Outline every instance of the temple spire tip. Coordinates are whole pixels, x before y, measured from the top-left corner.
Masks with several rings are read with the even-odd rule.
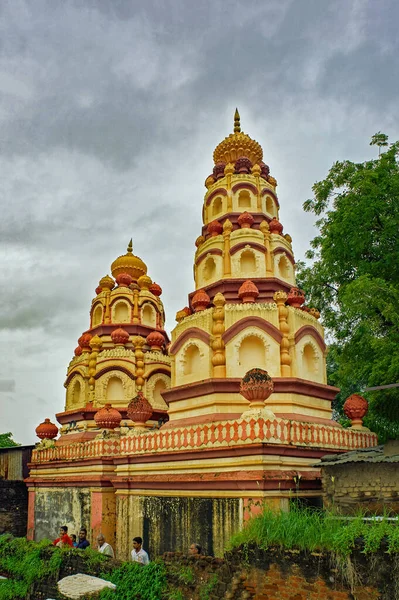
[[[238,133],[241,132],[240,121],[240,115],[237,108],[236,108],[234,116],[234,133]]]

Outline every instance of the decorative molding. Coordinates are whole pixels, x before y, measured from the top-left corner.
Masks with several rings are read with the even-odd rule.
[[[295,260],[292,254],[286,249],[282,247],[278,247],[274,249],[273,248],[272,253],[275,257],[276,256],[279,254],[285,254],[292,264],[295,265]]]
[[[245,248],[249,245],[251,249],[257,250],[265,254],[267,251],[265,247],[260,244],[256,242],[253,242],[247,241],[245,242],[241,242],[237,244],[236,244],[230,248],[230,255],[233,255],[240,250]]]
[[[212,191],[210,195],[207,197],[206,202],[206,206],[210,206],[209,205],[214,197],[221,195],[223,196],[227,196],[227,190],[223,188],[217,188],[217,189]]]
[[[227,329],[222,336],[223,340],[226,344],[236,336],[240,332],[245,329],[249,327],[256,327],[269,334],[277,343],[281,343],[282,336],[281,332],[273,325],[260,317],[253,316],[249,316],[241,319]]]
[[[208,255],[218,255],[222,256],[224,252],[220,249],[215,248],[211,248],[196,258],[195,263],[198,266],[202,261],[208,257]]]
[[[256,187],[256,186],[251,183],[247,182],[236,183],[232,188],[232,192],[233,194],[240,190],[244,190],[243,189],[251,191],[254,195],[257,195],[258,191]]]
[[[295,334],[295,344],[297,344],[304,336],[309,335],[314,338],[323,352],[326,350],[326,345],[322,337],[318,331],[311,326],[307,325],[300,328]]]
[[[191,327],[193,328],[186,329],[174,342],[169,349],[169,354],[174,355],[180,350],[187,340],[194,338],[202,340],[205,344],[209,346],[210,342],[210,334],[196,327]]]

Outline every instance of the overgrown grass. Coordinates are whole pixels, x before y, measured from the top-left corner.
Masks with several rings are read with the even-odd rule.
[[[107,589],[101,592],[100,596],[101,600],[131,600],[133,597],[141,600],[159,600],[164,597],[164,593],[167,585],[166,571],[164,563],[156,560],[144,567],[137,562],[123,563],[121,567],[108,574],[101,574],[100,576],[117,585],[116,591]]]
[[[230,549],[243,545],[255,544],[264,549],[275,547],[312,551],[331,551],[340,556],[345,557],[349,555],[355,546],[355,541],[360,538],[364,544],[363,552],[367,554],[378,551],[381,545],[382,540],[386,540],[388,553],[399,553],[399,526],[397,522],[388,521],[387,516],[381,520],[363,521],[363,515],[359,515],[350,520],[339,519],[334,515],[321,510],[317,511],[294,507],[288,512],[277,512],[265,508],[262,514],[251,519],[239,533],[232,537],[229,545]]]
[[[43,550],[52,543],[48,540],[44,540],[38,543],[28,541],[24,538],[14,538],[9,535],[0,535],[0,571],[10,574],[12,578],[1,582],[0,589],[0,600],[14,600],[20,598],[24,599],[33,583],[58,571],[62,561],[62,555],[61,551],[53,552],[49,559],[48,554],[45,560],[43,557]]]

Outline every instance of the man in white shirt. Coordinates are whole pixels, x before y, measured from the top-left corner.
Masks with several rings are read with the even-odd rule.
[[[103,534],[101,532],[97,537],[98,551],[106,556],[113,558],[114,558],[114,553],[113,549],[110,544],[107,543]]]
[[[146,551],[142,549],[142,537],[134,537],[133,540],[133,549],[131,553],[132,561],[137,562],[143,565],[149,564],[149,559],[148,555]]]

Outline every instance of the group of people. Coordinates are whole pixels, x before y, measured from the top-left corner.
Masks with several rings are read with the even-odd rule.
[[[91,545],[87,539],[87,530],[83,527],[79,530],[78,539],[75,534],[68,536],[68,526],[60,526],[59,537],[53,541],[53,545],[59,547],[73,547],[84,550]],[[133,539],[133,548],[131,552],[131,557],[132,561],[145,565],[149,563],[148,553],[142,548],[142,538],[138,536]],[[114,558],[114,551],[111,545],[107,543],[104,536],[101,532],[97,537],[97,550],[106,556]]]
[[[84,550],[91,545],[87,539],[87,530],[83,527],[79,530],[78,539],[75,534],[68,536],[68,526],[60,526],[59,537],[53,541],[53,545],[60,547],[68,546]],[[139,536],[133,538],[133,548],[131,552],[131,558],[133,562],[137,562],[143,565],[149,564],[149,557],[147,552],[142,547],[143,539]],[[111,545],[107,543],[104,536],[101,532],[97,537],[97,550],[106,556],[114,558],[114,551]],[[189,552],[190,555],[201,555],[202,549],[199,544],[194,543],[190,545]]]

